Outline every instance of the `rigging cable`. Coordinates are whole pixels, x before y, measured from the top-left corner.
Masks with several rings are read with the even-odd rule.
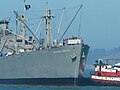
[[[82,8],[81,10],[80,17],[79,26],[78,37],[80,37],[81,26],[82,16]]]
[[[66,33],[74,20],[76,17],[78,13],[82,7],[82,5],[81,5],[73,18],[65,31],[59,40],[58,44],[59,42],[60,44],[60,40],[61,41],[63,37]]]
[[[17,15],[20,20],[26,27],[36,39],[39,43],[40,45],[40,41],[39,40],[35,35],[25,23],[22,19],[21,21],[21,19],[16,12],[15,10],[14,12],[16,15],[16,17]]]

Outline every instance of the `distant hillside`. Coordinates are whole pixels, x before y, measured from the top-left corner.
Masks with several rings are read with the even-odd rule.
[[[110,60],[115,59],[117,59],[115,60],[120,59],[120,47],[117,48],[111,49],[112,50],[98,49],[90,50],[88,54],[87,62],[87,66],[88,64],[90,66],[94,64],[95,60],[102,59],[109,59],[107,60],[112,59]],[[116,61],[113,61],[117,63],[118,62],[120,62],[120,60]]]
[[[88,54],[87,62],[84,74],[84,77],[89,77],[90,75],[90,73],[92,73],[94,69],[94,65],[93,65],[95,62],[95,60],[102,59],[108,59],[110,64],[114,64],[120,62],[120,60],[116,60],[118,59],[120,59],[120,47],[112,49],[111,50],[99,49],[90,50]],[[114,58],[115,60],[113,60]],[[108,64],[108,61],[107,62]]]
[[[105,57],[107,55],[107,51],[104,49],[96,49],[94,50],[90,50],[88,54],[87,63],[88,64],[93,64],[95,60]]]

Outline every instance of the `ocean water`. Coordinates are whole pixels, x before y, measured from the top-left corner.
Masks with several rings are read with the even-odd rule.
[[[0,85],[0,90],[120,90],[120,87],[108,86],[24,86],[10,85]]]
[[[120,85],[119,87],[117,86],[39,86],[35,85],[37,86],[22,85],[0,85],[0,90],[120,90]],[[90,77],[90,70],[85,70],[84,77]]]

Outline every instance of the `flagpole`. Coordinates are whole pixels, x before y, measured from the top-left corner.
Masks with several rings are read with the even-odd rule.
[[[26,18],[26,10],[25,6],[26,4],[26,0],[24,0],[24,9],[23,7],[24,11],[24,18]]]

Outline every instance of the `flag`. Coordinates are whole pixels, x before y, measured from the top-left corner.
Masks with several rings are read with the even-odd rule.
[[[25,9],[28,10],[32,7],[29,5],[25,5]]]

